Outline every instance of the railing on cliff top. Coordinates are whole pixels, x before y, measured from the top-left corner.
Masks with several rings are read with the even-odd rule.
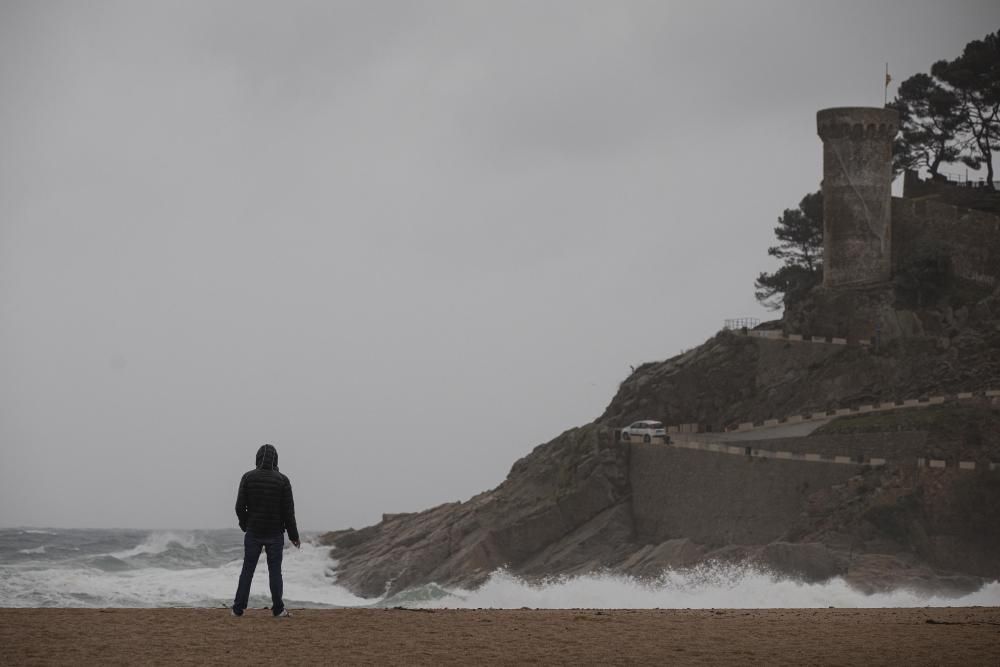
[[[759,319],[755,318],[735,318],[731,319],[724,319],[724,330],[740,331],[745,330],[749,331],[757,327],[760,323]]]
[[[988,183],[985,177],[977,178],[971,178],[967,175],[944,172],[940,172],[940,175],[944,177],[949,183],[963,187],[976,188],[986,188]],[[993,189],[1000,190],[1000,181],[992,181]]]
[[[789,334],[781,330],[775,329],[756,329],[740,327],[735,329],[729,329],[734,333],[738,335],[744,335],[755,338],[793,342],[824,343],[836,345],[848,345],[848,338],[844,337],[806,336],[799,334]],[[875,339],[860,338],[855,341],[858,345],[866,347],[870,346],[874,343]]]

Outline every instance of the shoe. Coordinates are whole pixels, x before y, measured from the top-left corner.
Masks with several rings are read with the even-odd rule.
[[[279,613],[274,615],[275,618],[290,617],[291,617],[291,615],[287,610],[283,610]]]
[[[230,610],[231,616],[236,617],[240,617],[244,614],[242,612],[238,613],[233,609],[231,607]]]

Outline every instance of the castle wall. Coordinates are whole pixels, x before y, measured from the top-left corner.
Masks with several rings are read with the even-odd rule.
[[[955,206],[975,209],[1000,214],[1000,193],[996,192],[977,184],[959,184],[947,181],[923,180],[914,171],[908,170],[904,173],[903,192],[903,197],[907,199],[930,198],[938,202]]]
[[[843,483],[859,472],[857,466],[758,458],[690,450],[662,445],[637,443],[630,445],[630,474],[633,516],[637,540],[654,543],[684,536],[701,543],[720,544],[763,544],[778,539],[802,521],[809,495],[819,489]]]
[[[905,265],[907,258],[929,253],[943,253],[949,257],[956,275],[992,287],[1000,285],[1000,217],[986,212],[963,208],[931,200],[917,200],[892,198],[893,241],[893,270],[898,270]]]

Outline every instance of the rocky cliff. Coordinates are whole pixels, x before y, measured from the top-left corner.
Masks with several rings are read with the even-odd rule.
[[[364,529],[332,532],[322,538],[335,547],[334,555],[338,560],[339,583],[365,596],[374,596],[432,582],[473,587],[498,568],[506,566],[520,572],[536,573],[588,571],[620,560],[630,535],[629,485],[627,463],[628,449],[617,446],[594,424],[566,432],[515,463],[506,480],[496,488],[461,503],[451,503],[413,514],[385,515],[381,523]]]
[[[765,521],[718,510],[695,531],[676,522],[657,532],[643,529],[653,511],[634,489],[633,448],[614,442],[612,428],[644,417],[672,423],[699,422],[716,430],[741,422],[822,410],[843,405],[991,388],[1000,383],[1000,291],[967,306],[893,316],[952,322],[940,335],[898,336],[874,349],[763,340],[722,332],[698,347],[666,361],[644,364],[624,381],[603,415],[590,424],[569,430],[516,462],[502,484],[465,502],[450,503],[416,513],[387,515],[375,526],[331,532],[323,537],[338,562],[338,583],[365,597],[390,594],[423,584],[474,587],[502,566],[525,577],[584,573],[604,569],[654,577],[665,568],[690,566],[708,560],[748,560],[807,580],[841,576],[866,589],[903,584],[967,588],[1000,575],[1000,530],[991,519],[1000,509],[1000,472],[919,469],[892,460],[882,468],[856,467],[844,479],[808,480],[789,492],[779,475],[764,486],[749,484],[745,493],[774,493],[786,502],[802,503],[782,524],[734,531],[734,522]],[[938,408],[938,419],[886,418],[874,424],[841,422],[841,433],[889,429],[919,432],[928,452],[944,457],[975,456],[1000,461],[1000,419],[993,404],[983,402]],[[714,470],[695,481],[705,493],[672,497],[673,508],[694,517],[710,514],[710,497],[735,493],[724,475],[763,475],[765,468],[744,467],[735,472]],[[678,474],[694,474],[696,464],[671,462]],[[702,462],[717,454],[688,452]]]

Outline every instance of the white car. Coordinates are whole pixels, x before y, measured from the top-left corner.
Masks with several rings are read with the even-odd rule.
[[[634,437],[641,437],[643,442],[649,443],[654,438],[661,438],[665,441],[667,441],[666,431],[662,422],[645,420],[635,422],[626,427],[621,430],[621,437],[623,441],[629,441]]]

